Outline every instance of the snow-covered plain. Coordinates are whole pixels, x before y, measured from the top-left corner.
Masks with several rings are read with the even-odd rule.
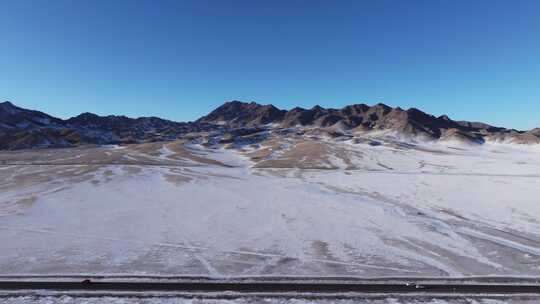
[[[206,148],[202,145],[178,143],[34,151],[0,154],[0,275],[29,274],[99,274],[249,276],[357,276],[361,277],[426,276],[540,276],[540,148],[536,146],[489,144],[471,147],[448,143],[412,145],[397,141],[365,141],[316,139],[263,142],[252,145]]]
[[[231,300],[219,299],[196,299],[169,297],[149,297],[145,298],[121,297],[73,297],[67,296],[57,297],[25,296],[23,297],[16,297],[0,298],[0,303],[7,304],[50,304],[54,303],[73,304],[99,304],[103,303],[118,304],[153,304],[157,303],[162,304],[244,304],[248,303],[267,304],[354,304],[358,303],[367,304],[459,304],[502,304],[511,302],[517,304],[530,304],[537,303],[537,299],[505,298],[507,299],[489,298],[481,299],[471,298],[429,299],[406,299],[393,297],[380,299],[333,299],[329,300],[325,299],[309,300],[311,299],[269,298],[243,298]]]

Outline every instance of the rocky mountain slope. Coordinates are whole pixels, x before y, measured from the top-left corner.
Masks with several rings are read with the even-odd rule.
[[[85,144],[116,144],[152,141],[171,140],[192,132],[198,132],[215,128],[211,125],[200,123],[180,123],[153,117],[130,118],[123,116],[100,116],[90,113],[84,113],[66,120],[59,119],[38,111],[29,110],[18,107],[9,102],[2,102],[0,106],[0,149],[14,150],[19,149],[53,147],[67,147]]]
[[[18,149],[23,148],[46,147],[54,146],[55,147],[69,146],[74,143],[70,138],[73,134],[72,130],[65,128],[64,123],[61,119],[55,118],[39,111],[28,110],[17,107],[9,102],[0,103],[0,149]]]
[[[447,115],[436,117],[414,108],[404,110],[398,107],[394,108],[381,104],[371,106],[364,104],[349,105],[340,109],[324,108],[318,106],[308,109],[297,107],[288,111],[280,110],[271,105],[262,105],[255,103],[245,103],[237,101],[232,101],[224,104],[205,116],[199,119],[198,122],[211,123],[233,127],[250,127],[268,124],[275,128],[305,127],[323,129],[340,133],[362,133],[377,132],[428,140],[455,140],[470,143],[482,143],[486,141],[500,141],[518,143],[540,143],[540,130],[536,129],[526,132],[496,127],[483,123],[451,120]]]
[[[311,131],[323,132],[333,136],[347,135],[351,136],[370,135],[388,135],[425,140],[459,141],[478,145],[486,141],[497,141],[527,144],[540,143],[540,129],[535,129],[527,132],[495,127],[483,123],[452,120],[446,116],[435,117],[414,108],[406,110],[395,108],[382,104],[371,106],[364,104],[349,105],[340,109],[324,108],[318,106],[308,109],[297,107],[290,110],[282,110],[270,105],[262,105],[254,102],[248,103],[237,101],[230,101],[194,122],[175,122],[154,117],[131,118],[123,116],[100,116],[90,113],[84,113],[66,120],[59,119],[38,111],[29,110],[18,107],[9,102],[0,103],[0,149],[10,150],[32,148],[77,146],[83,144],[114,144],[170,140],[181,138],[195,133],[213,131],[226,137],[224,141],[231,141],[236,135],[243,136],[249,133],[250,128],[258,131],[262,129],[285,130],[296,129],[302,132]]]

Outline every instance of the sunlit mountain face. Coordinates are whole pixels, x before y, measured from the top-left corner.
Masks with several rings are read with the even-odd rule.
[[[226,103],[194,122],[175,122],[154,117],[131,118],[124,116],[100,116],[90,113],[84,113],[66,120],[59,119],[38,111],[22,109],[9,102],[0,103],[0,148],[6,150],[59,147],[71,147],[89,144],[125,144],[193,138],[210,131],[227,138],[242,136],[262,130],[272,131],[276,134],[292,132],[298,133],[323,133],[331,137],[365,138],[371,136],[391,135],[414,141],[455,141],[467,144],[482,144],[487,141],[526,144],[540,143],[540,134],[538,130],[524,131],[495,127],[483,123],[460,121],[454,121],[446,116],[435,117],[414,108],[405,110],[380,104],[372,106],[361,104],[347,106],[341,109],[327,109],[317,106],[310,109],[294,108],[288,111],[280,110],[273,106],[233,101]]]

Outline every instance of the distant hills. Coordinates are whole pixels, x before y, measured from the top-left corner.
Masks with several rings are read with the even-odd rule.
[[[254,127],[269,124],[275,128],[308,127],[324,128],[342,132],[348,132],[365,133],[377,131],[396,134],[412,138],[419,138],[427,140],[457,140],[472,143],[482,143],[487,140],[527,144],[540,143],[540,130],[536,129],[527,132],[491,126],[484,123],[452,120],[446,115],[436,117],[414,108],[404,110],[398,107],[393,108],[381,103],[371,106],[364,104],[349,105],[339,109],[325,108],[318,106],[308,109],[297,107],[288,111],[279,109],[271,105],[262,105],[255,103],[246,103],[238,101],[232,101],[224,104],[205,116],[197,120],[198,123],[208,123],[228,126],[233,128],[244,127]]]
[[[435,117],[414,108],[406,110],[395,108],[382,104],[371,106],[364,104],[349,105],[339,109],[324,108],[319,106],[307,109],[297,107],[287,111],[279,109],[272,105],[263,105],[253,102],[230,101],[224,104],[194,122],[175,122],[155,117],[130,118],[123,116],[100,116],[90,113],[84,113],[66,120],[56,118],[42,112],[20,108],[9,102],[0,103],[0,149],[9,150],[54,147],[69,147],[84,144],[114,144],[169,140],[177,139],[200,132],[222,132],[242,128],[267,128],[272,129],[295,128],[307,129],[314,128],[326,130],[335,134],[346,133],[359,134],[390,134],[407,138],[427,140],[454,140],[475,144],[480,144],[486,141],[498,141],[523,144],[533,144],[540,143],[540,128],[529,131],[521,131],[496,127],[483,123],[452,120],[446,116]]]
[[[172,140],[191,132],[198,132],[213,128],[213,126],[202,123],[189,123],[175,122],[154,117],[129,118],[124,116],[100,116],[90,113],[84,113],[66,120],[56,118],[41,112],[20,108],[9,102],[2,102],[0,106],[0,149],[14,150],[19,149],[53,147],[69,147],[84,144],[108,144],[131,143],[150,141]]]

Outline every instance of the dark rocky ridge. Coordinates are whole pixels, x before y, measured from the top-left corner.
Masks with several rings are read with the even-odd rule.
[[[480,122],[454,121],[446,116],[435,117],[414,108],[406,110],[395,108],[382,104],[371,106],[364,104],[349,105],[339,109],[325,108],[318,106],[308,109],[297,107],[288,111],[279,109],[271,105],[262,105],[254,102],[248,103],[237,101],[230,101],[194,122],[175,122],[155,117],[130,118],[123,116],[100,116],[90,113],[84,113],[66,120],[56,118],[41,112],[20,108],[9,102],[0,103],[0,149],[13,150],[17,149],[47,147],[67,147],[85,144],[113,144],[180,139],[187,134],[205,131],[223,131],[229,134],[236,134],[238,129],[285,128],[300,127],[332,130],[334,134],[338,132],[356,132],[389,131],[399,135],[430,140],[457,140],[472,143],[481,143],[487,140],[494,140],[521,143],[540,143],[540,128],[526,132],[495,127]]]
[[[540,131],[537,129],[526,132],[496,127],[478,122],[454,121],[445,115],[436,117],[414,108],[404,110],[398,107],[394,108],[380,103],[373,106],[362,104],[349,105],[340,109],[324,108],[317,105],[310,109],[297,107],[288,111],[280,110],[271,105],[262,105],[255,103],[244,103],[237,101],[232,101],[224,104],[197,121],[201,122],[219,124],[224,124],[230,127],[246,127],[259,126],[263,124],[272,124],[272,126],[285,128],[296,127],[336,128],[345,131],[391,131],[404,136],[421,138],[431,140],[456,140],[471,143],[483,143],[486,139],[522,143],[540,143]]]
[[[24,109],[16,106],[10,102],[7,101],[0,103],[0,130],[8,130],[13,129],[28,130],[44,126],[60,126],[64,123],[61,119],[55,118],[42,112]]]
[[[84,113],[66,120],[59,119],[38,111],[29,110],[17,107],[9,102],[2,102],[0,106],[0,149],[9,150],[51,147],[69,147],[84,144],[111,144],[132,143],[149,141],[172,140],[191,132],[197,132],[216,129],[213,125],[201,123],[180,123],[153,117],[130,118],[123,116],[100,116],[90,113]]]
[[[254,102],[248,103],[237,101],[230,101],[232,102],[227,102],[207,115],[200,118],[195,122],[202,123],[225,124],[234,127],[256,126],[270,123],[281,120],[288,111],[278,109],[272,105],[261,105]]]

